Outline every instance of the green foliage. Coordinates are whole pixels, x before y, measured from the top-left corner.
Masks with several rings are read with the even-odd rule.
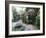
[[[26,18],[25,13],[24,15],[23,13],[21,18],[24,23],[26,22]]]
[[[40,29],[40,17],[38,16],[36,16],[35,26],[39,29]]]
[[[14,9],[12,10],[13,14],[13,17],[12,22],[15,22],[19,20],[20,19],[20,15],[18,13],[17,15],[16,9]]]

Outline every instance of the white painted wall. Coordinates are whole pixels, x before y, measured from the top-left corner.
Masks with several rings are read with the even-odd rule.
[[[0,38],[5,38],[4,36],[5,36],[5,0],[0,0]],[[46,35],[45,36],[28,36],[28,37],[18,37],[18,38],[46,38]],[[45,2],[46,0],[16,0],[16,1],[29,1],[29,2],[31,1],[31,2]],[[46,13],[45,13],[45,16],[46,16]],[[46,18],[45,18],[46,19]],[[45,20],[46,21],[46,20]],[[46,24],[45,25],[46,25]],[[46,26],[45,26],[46,27]],[[46,28],[45,29],[46,29]],[[14,38],[15,38],[15,37]]]

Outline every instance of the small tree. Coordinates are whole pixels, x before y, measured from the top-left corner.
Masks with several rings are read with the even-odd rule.
[[[13,20],[11,21],[15,22],[19,20],[20,19],[20,15],[19,15],[14,7],[12,8],[13,16]]]

